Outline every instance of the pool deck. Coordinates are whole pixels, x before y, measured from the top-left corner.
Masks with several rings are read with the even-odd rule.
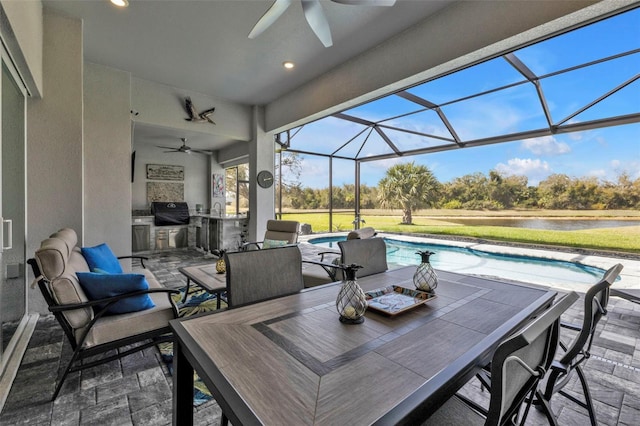
[[[640,260],[616,257],[615,252],[608,256],[593,255],[586,252],[555,249],[544,249],[515,245],[492,244],[487,242],[453,240],[396,234],[378,233],[377,236],[390,238],[403,241],[434,244],[444,244],[457,247],[473,249],[490,253],[516,255],[534,257],[572,262],[595,267],[605,270],[618,263],[622,263],[624,267],[620,275],[620,279],[616,281],[612,287],[622,289],[631,288],[640,290]],[[334,237],[347,234],[345,233],[327,233],[301,236],[299,240],[304,243],[313,238]],[[556,284],[553,288],[565,291],[574,291],[584,292],[584,286],[573,284],[560,285]]]

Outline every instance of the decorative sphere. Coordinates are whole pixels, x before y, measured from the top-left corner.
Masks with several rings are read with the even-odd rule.
[[[343,316],[350,319],[353,319],[357,317],[357,313],[356,309],[352,306],[349,305],[345,307],[343,312]]]

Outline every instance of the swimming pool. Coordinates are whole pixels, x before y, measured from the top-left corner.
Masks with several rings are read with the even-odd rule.
[[[411,265],[418,265],[421,257],[415,253],[419,250],[429,250],[436,253],[430,257],[430,261],[434,268],[448,271],[471,274],[501,277],[507,279],[549,286],[564,286],[574,284],[590,285],[595,283],[601,278],[605,271],[599,268],[566,261],[516,255],[491,253],[469,248],[450,246],[444,244],[422,243],[398,240],[384,237],[387,247],[387,259],[390,268]],[[338,241],[345,241],[345,236],[329,236],[309,239],[309,243],[338,250]]]

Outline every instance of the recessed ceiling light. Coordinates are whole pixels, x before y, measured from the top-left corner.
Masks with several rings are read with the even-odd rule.
[[[291,69],[295,67],[295,63],[291,61],[287,61],[283,62],[283,67],[287,69]]]
[[[112,4],[113,4],[119,7],[126,7],[129,5],[129,1],[127,0],[110,0]]]

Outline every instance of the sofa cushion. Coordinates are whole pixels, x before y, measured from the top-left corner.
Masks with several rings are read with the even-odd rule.
[[[49,238],[57,238],[63,240],[66,244],[70,251],[76,245],[78,240],[77,234],[73,229],[69,228],[62,228],[50,236]]]
[[[150,296],[156,306],[150,309],[118,315],[114,315],[104,316],[98,319],[88,334],[83,345],[85,348],[118,340],[129,337],[135,334],[139,334],[156,330],[168,327],[168,321],[176,318],[172,303],[169,300],[167,293],[155,293]],[[76,339],[80,339],[83,329],[76,331]],[[155,283],[149,281],[150,288],[156,288]]]
[[[105,274],[90,272],[78,272],[77,274],[80,284],[90,300],[96,300],[120,295],[141,290],[149,290],[149,284],[143,274]],[[111,314],[120,314],[139,311],[152,308],[155,306],[149,294],[124,299],[115,303],[108,308],[106,313]],[[102,306],[98,306],[97,309],[102,309]]]
[[[90,268],[79,247],[74,247],[71,252],[68,261],[68,266],[70,271],[79,272],[90,272]]]
[[[89,300],[81,287],[75,274],[65,274],[50,281],[49,288],[51,294],[57,304],[74,304],[87,302]],[[62,312],[64,316],[72,328],[77,329],[84,327],[93,319],[93,310],[90,308],[81,308]]]
[[[63,240],[56,238],[50,238],[42,241],[40,248],[34,253],[41,273],[47,280],[51,281],[59,277],[64,273],[67,263],[69,255],[69,249]]]
[[[91,271],[94,272],[98,269],[112,274],[120,274],[124,272],[117,258],[106,243],[103,243],[93,247],[83,247],[81,250],[83,255],[87,262]]]

